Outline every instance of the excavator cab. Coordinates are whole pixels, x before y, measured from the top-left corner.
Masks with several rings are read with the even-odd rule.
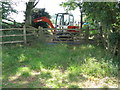
[[[60,13],[56,14],[56,19],[55,28],[63,29],[64,28],[68,28],[68,26],[74,26],[74,16],[72,14],[66,13]]]

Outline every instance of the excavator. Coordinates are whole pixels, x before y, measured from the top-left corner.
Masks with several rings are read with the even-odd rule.
[[[34,19],[33,20],[34,23],[42,22],[46,22],[48,24],[48,28],[51,28],[55,30],[51,30],[50,34],[51,32],[53,36],[53,34],[55,34],[57,38],[53,39],[59,41],[63,40],[61,41],[67,41],[69,38],[70,42],[72,40],[73,42],[73,38],[72,35],[77,35],[79,31],[75,30],[69,30],[72,29],[77,29],[80,27],[78,26],[74,26],[74,16],[72,14],[66,13],[58,13],[57,15],[56,13],[55,26],[54,26],[50,20],[46,17],[41,17]]]
[[[46,22],[48,24],[48,28],[59,29],[76,29],[80,27],[78,26],[74,26],[74,16],[72,14],[66,13],[60,13],[56,14],[55,27],[50,20],[46,17],[41,17],[34,19],[33,20],[34,23],[42,22]],[[69,32],[78,32],[80,31],[72,30],[66,30]],[[53,32],[54,31],[55,33],[56,30],[50,30]]]

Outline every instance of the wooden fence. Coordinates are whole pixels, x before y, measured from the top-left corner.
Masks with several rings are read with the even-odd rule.
[[[79,42],[81,40],[85,40],[87,42],[89,39],[89,35],[90,37],[89,31],[97,30],[95,29],[89,29],[89,28],[85,30],[77,29],[57,29],[43,28],[45,29],[41,28],[38,28],[38,29],[31,27],[26,28],[25,26],[22,28],[16,28],[4,29],[0,29],[0,33],[2,31],[7,31],[5,32],[9,31],[13,31],[12,30],[16,31],[18,30],[22,31],[22,34],[18,34],[6,35],[1,35],[0,38],[9,37],[7,38],[12,37],[22,37],[22,40],[12,41],[1,41],[0,44],[15,43],[24,43],[26,44],[28,40],[27,41],[27,36],[31,36],[35,34],[36,33],[33,33],[33,31],[37,31],[37,33],[40,37],[41,38],[41,39],[46,38],[47,43],[48,42],[52,42],[50,41],[55,42],[67,42],[65,41],[70,42]],[[78,31],[80,32],[68,32],[68,30],[73,30]],[[32,31],[32,33],[29,34],[25,32],[27,32],[28,30],[29,32]],[[44,36],[45,37],[42,37],[40,36]],[[56,32],[51,32],[54,31]]]
[[[14,34],[14,33],[10,35],[4,35],[1,33],[0,38],[1,38],[0,44],[14,43],[22,43],[22,42],[26,44],[27,42],[27,38],[25,37],[30,36],[34,34],[27,34],[26,31],[29,30],[35,30],[35,28],[26,28],[25,26],[22,28],[14,28],[4,29],[0,29],[0,32],[2,32],[7,31],[5,32],[11,31],[15,31],[13,32],[18,31],[22,31],[22,34]],[[5,37],[9,38],[10,37],[23,37],[23,39],[22,40],[8,41],[3,41],[2,38],[6,38]]]

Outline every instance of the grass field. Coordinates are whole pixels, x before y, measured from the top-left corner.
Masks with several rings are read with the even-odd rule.
[[[2,83],[2,87],[7,88],[11,88],[9,87],[16,88],[88,88],[92,88],[96,87],[99,88],[114,87],[118,87],[118,81],[117,77],[118,73],[118,66],[115,58],[113,59],[108,52],[101,48],[93,45],[88,44],[86,45],[74,45],[60,44],[52,45],[37,43],[30,45],[19,45],[3,46],[2,49],[2,60],[3,58],[2,65],[2,78],[3,82]]]

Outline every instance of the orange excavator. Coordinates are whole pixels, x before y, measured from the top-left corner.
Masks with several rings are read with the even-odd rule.
[[[59,29],[76,29],[80,27],[78,26],[74,26],[74,16],[72,14],[66,13],[60,13],[56,14],[55,27],[50,20],[46,17],[41,17],[34,19],[33,20],[34,23],[43,22],[45,22],[49,25],[48,28]],[[72,30],[66,30],[69,32],[78,32],[80,31]],[[50,30],[53,32],[55,32],[55,30]]]

